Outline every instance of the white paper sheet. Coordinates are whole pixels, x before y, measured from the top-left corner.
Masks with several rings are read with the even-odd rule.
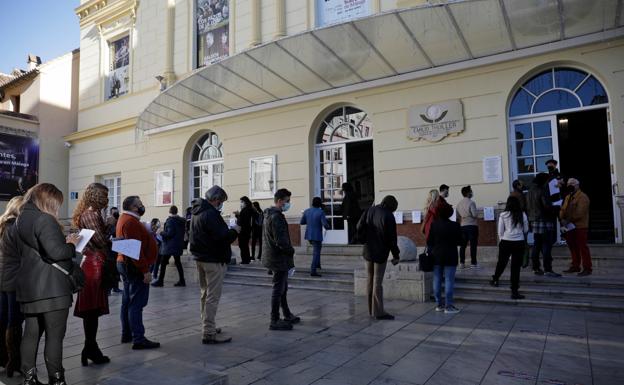
[[[231,229],[235,228],[237,224],[237,220],[236,217],[230,217],[229,220],[229,228]]]
[[[412,223],[421,223],[422,221],[422,212],[420,211],[414,210],[416,211],[412,211]]]
[[[495,220],[494,207],[484,207],[483,209],[484,217],[484,221],[493,221]]]
[[[82,229],[78,234],[82,237],[81,238],[79,242],[76,246],[76,251],[78,252],[82,252],[84,248],[88,243],[92,237],[94,235],[95,231],[90,229]]]
[[[396,211],[394,212],[395,220],[396,224],[403,224],[403,212],[401,211]]]
[[[455,209],[453,209],[453,213],[451,217],[450,216],[450,221],[456,222],[457,220],[457,214]]]
[[[112,242],[112,250],[130,258],[137,260],[139,260],[140,254],[141,245],[141,241],[132,239],[126,239],[124,240],[116,240]]]

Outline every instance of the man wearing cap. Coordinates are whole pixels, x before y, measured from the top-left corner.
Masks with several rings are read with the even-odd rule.
[[[215,319],[227,266],[231,259],[231,244],[238,238],[239,226],[230,230],[221,215],[223,204],[228,198],[226,193],[220,186],[213,186],[205,193],[205,199],[197,198],[192,203],[192,214],[190,230],[190,251],[196,261],[201,292],[200,306],[203,330],[202,344],[215,344],[231,342],[231,338],[223,338],[216,335],[222,331],[215,324]]]
[[[590,201],[588,197],[584,192],[580,190],[580,182],[574,178],[569,178],[567,184],[568,194],[563,204],[560,214],[561,223],[562,227],[566,229],[565,236],[571,255],[572,261],[569,269],[563,273],[578,273],[577,276],[587,276],[592,274],[592,265],[590,251],[587,243],[589,222],[589,213]],[[583,269],[581,272],[581,264]]]

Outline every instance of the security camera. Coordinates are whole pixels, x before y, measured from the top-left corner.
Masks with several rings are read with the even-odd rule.
[[[73,145],[69,142],[65,141],[64,144],[65,147],[67,148],[71,148],[72,146]]]

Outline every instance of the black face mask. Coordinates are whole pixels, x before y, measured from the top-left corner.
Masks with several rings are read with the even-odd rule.
[[[118,219],[120,215],[118,212],[115,212],[111,215],[116,219]]]
[[[143,216],[145,213],[145,208],[144,206],[140,206],[138,209],[138,214],[139,216]]]
[[[576,189],[574,186],[568,186],[567,188],[569,193],[571,194],[575,193]]]
[[[548,170],[552,172],[553,171],[555,170],[555,167],[553,166],[547,166]]]

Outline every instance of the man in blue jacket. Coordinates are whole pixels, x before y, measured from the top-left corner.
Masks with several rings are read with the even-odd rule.
[[[323,237],[323,228],[329,230],[330,227],[322,207],[322,201],[320,197],[314,197],[312,201],[312,207],[305,210],[300,222],[301,225],[306,225],[305,235],[305,239],[308,240],[313,247],[313,257],[311,265],[311,271],[310,275],[314,277],[321,277],[321,275],[316,271],[321,267],[320,260]]]
[[[184,273],[181,261],[181,256],[184,249],[185,223],[185,219],[179,216],[177,207],[174,205],[170,207],[169,213],[170,215],[166,221],[163,230],[160,234],[162,238],[162,243],[160,253],[162,257],[158,279],[151,285],[157,287],[162,287],[164,283],[166,268],[169,263],[170,257],[173,256],[179,277],[179,281],[173,285],[177,287],[185,287],[185,282]]]
[[[215,324],[215,318],[225,275],[232,254],[230,245],[237,239],[240,228],[230,229],[221,216],[222,205],[228,198],[226,193],[220,186],[214,186],[205,193],[205,199],[198,198],[192,202],[192,214],[190,234],[190,250],[196,261],[201,291],[201,315],[203,326],[203,333],[202,344],[216,344],[230,342],[232,338],[224,338],[216,336],[220,331]]]

